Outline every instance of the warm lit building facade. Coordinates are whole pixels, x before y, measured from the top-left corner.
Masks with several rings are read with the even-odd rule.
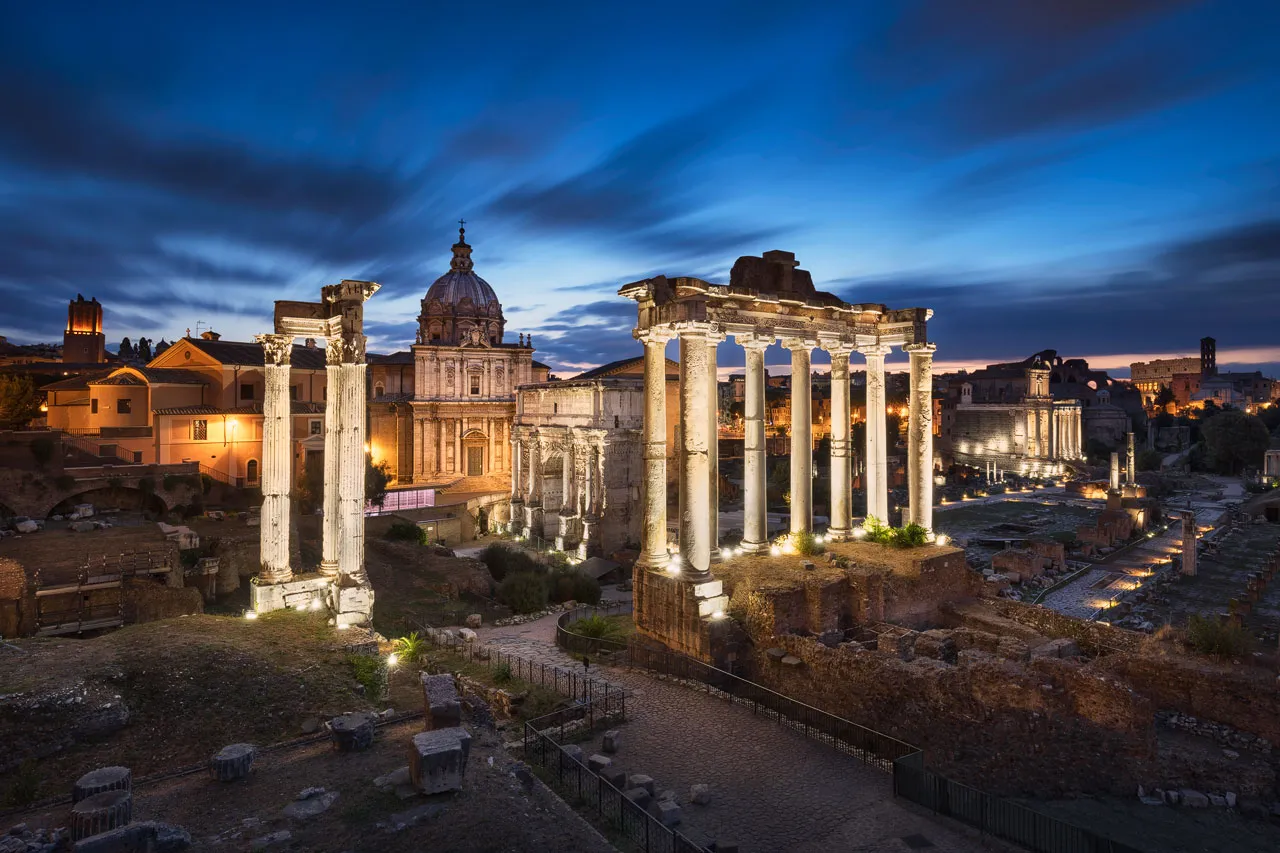
[[[181,462],[199,462],[202,471],[224,482],[244,486],[258,486],[261,472],[262,408],[265,386],[263,350],[258,343],[223,341],[208,332],[204,338],[182,338],[144,367],[126,366],[98,374],[71,378],[46,386],[49,428],[64,430],[86,449],[127,462],[167,464]],[[310,343],[293,347],[291,377],[295,472],[300,475],[309,458],[316,459],[323,450],[323,423],[325,380],[325,350]]]
[[[461,231],[448,272],[432,283],[421,303],[416,342],[410,351],[370,357],[369,437],[373,462],[387,464],[395,485],[458,486],[468,490],[504,490],[509,487],[511,472],[511,427],[516,409],[516,387],[547,380],[549,368],[534,361],[532,342],[521,334],[515,343],[505,340],[505,319],[494,289],[474,272],[470,246]]]
[[[1135,362],[1130,365],[1130,382],[1143,394],[1144,404],[1148,409],[1154,406],[1155,398],[1162,389],[1173,389],[1176,377],[1189,374],[1208,377],[1216,374],[1216,342],[1214,338],[1206,337],[1201,340],[1201,353],[1199,357],[1187,357],[1153,360],[1146,362]]]

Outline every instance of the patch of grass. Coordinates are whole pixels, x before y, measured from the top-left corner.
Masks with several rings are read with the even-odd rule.
[[[385,662],[381,657],[364,655],[351,655],[348,659],[353,668],[356,680],[364,687],[366,699],[376,703],[386,695],[388,677],[387,668]]]
[[[528,721],[549,714],[558,709],[565,700],[560,695],[549,689],[538,685],[531,685],[528,689],[524,701],[520,704],[517,713],[521,721]]]
[[[864,527],[866,531],[866,541],[874,542],[902,549],[920,547],[927,544],[928,531],[920,525],[911,522],[902,528],[894,528],[872,516],[867,518]]]
[[[29,805],[37,799],[41,783],[41,774],[36,759],[32,758],[24,761],[20,764],[15,775],[4,793],[3,804],[8,807],[21,807]]]
[[[568,630],[576,634],[595,639],[604,639],[617,640],[625,636],[625,632],[620,624],[612,618],[598,614],[594,614],[569,624]]]
[[[824,545],[818,541],[815,535],[811,532],[800,532],[792,535],[792,541],[797,553],[803,556],[814,556],[823,553],[825,549]]]
[[[427,648],[426,641],[415,631],[397,639],[395,643],[396,652],[403,661],[410,663],[416,663],[421,660]]]
[[[499,685],[506,685],[511,683],[514,677],[510,664],[505,662],[499,664],[491,670],[493,681]]]
[[[1202,654],[1225,658],[1235,658],[1244,656],[1252,650],[1253,638],[1244,627],[1230,624],[1225,624],[1214,618],[1209,618],[1192,614],[1188,620],[1187,639],[1193,649]]]

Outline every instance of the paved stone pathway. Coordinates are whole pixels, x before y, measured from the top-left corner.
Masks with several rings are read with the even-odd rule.
[[[744,853],[893,853],[921,849],[965,853],[982,850],[1007,850],[1006,846],[979,838],[961,825],[935,818],[893,798],[890,776],[741,707],[677,683],[661,680],[641,672],[593,665],[590,672],[627,690],[628,723],[620,726],[622,745],[614,761],[628,771],[653,776],[659,789],[675,790],[684,815],[680,830],[702,844],[714,838],[737,841]],[[554,645],[555,617],[549,617],[523,625],[480,629],[480,638],[506,651],[559,666],[582,666]],[[691,785],[710,784],[712,803],[702,807],[688,803]],[[583,747],[587,754],[601,749],[599,737]]]

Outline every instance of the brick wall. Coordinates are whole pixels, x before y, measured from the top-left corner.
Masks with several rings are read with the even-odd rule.
[[[992,612],[999,616],[1030,628],[1043,636],[1051,638],[1067,638],[1075,640],[1083,651],[1089,654],[1099,654],[1115,650],[1138,651],[1146,636],[1107,624],[1072,618],[1045,607],[1001,598],[984,599],[976,608]],[[946,612],[958,622],[964,622],[964,608],[948,608]]]

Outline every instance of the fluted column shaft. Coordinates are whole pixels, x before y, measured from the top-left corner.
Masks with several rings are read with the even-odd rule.
[[[356,585],[366,585],[364,539],[365,476],[367,463],[365,450],[366,382],[366,366],[363,362],[363,340],[357,348],[362,357],[358,363],[344,362],[341,366],[341,398],[339,414],[340,428],[340,474],[338,487],[340,512],[339,576],[350,578]]]
[[[885,357],[891,349],[887,346],[874,346],[859,350],[866,358],[866,493],[867,515],[885,523],[889,522],[887,478],[887,455],[886,396],[884,368]]]
[[[707,330],[685,329],[680,331],[680,413],[681,445],[679,457],[680,473],[681,514],[679,524],[680,560],[687,575],[698,576],[709,572],[711,547],[710,462],[710,418],[708,411],[707,390],[709,386]]]
[[[810,365],[810,343],[803,341],[784,341],[783,345],[791,351],[791,477],[790,530],[792,534],[812,531],[812,385]]]
[[[724,335],[711,334],[707,337],[708,413],[709,424],[708,450],[710,526],[710,561],[713,563],[721,561],[719,542],[720,533],[719,528],[719,417],[718,344],[725,339]]]
[[[1120,469],[1119,456],[1118,452],[1112,452],[1110,456],[1109,490],[1117,493],[1120,489]]]
[[[319,570],[321,574],[332,577],[339,573],[340,513],[339,487],[341,448],[341,427],[339,418],[341,393],[341,371],[340,362],[343,345],[340,338],[328,341],[326,348],[326,382],[324,432],[324,479],[322,503],[322,559]]]
[[[639,336],[644,346],[644,372],[643,477],[641,493],[642,509],[642,546],[639,561],[642,566],[656,568],[665,567],[669,559],[667,529],[667,448],[666,365],[665,348],[672,335],[658,330],[649,330]]]
[[[522,449],[520,440],[513,433],[512,441],[511,466],[512,476],[511,499],[513,503],[523,503],[523,495],[521,482],[522,468]]]
[[[917,342],[904,348],[909,353],[910,369],[908,448],[909,520],[931,531],[933,506],[932,360],[936,345]],[[1044,423],[1048,427],[1047,415]]]
[[[765,434],[765,352],[772,340],[744,338],[736,340],[744,347],[746,364],[744,414],[744,549],[750,552],[759,553],[768,550],[767,511],[767,464]]]
[[[280,583],[291,579],[289,548],[290,533],[291,437],[290,363],[292,335],[257,335],[256,340],[263,345],[265,370],[265,390],[263,408],[262,492],[264,497],[260,519],[260,540],[261,580],[270,583]]]
[[[830,348],[832,401],[830,451],[830,515],[829,534],[836,539],[847,539],[852,534],[851,502],[850,430],[851,426],[849,364],[850,349]]]

